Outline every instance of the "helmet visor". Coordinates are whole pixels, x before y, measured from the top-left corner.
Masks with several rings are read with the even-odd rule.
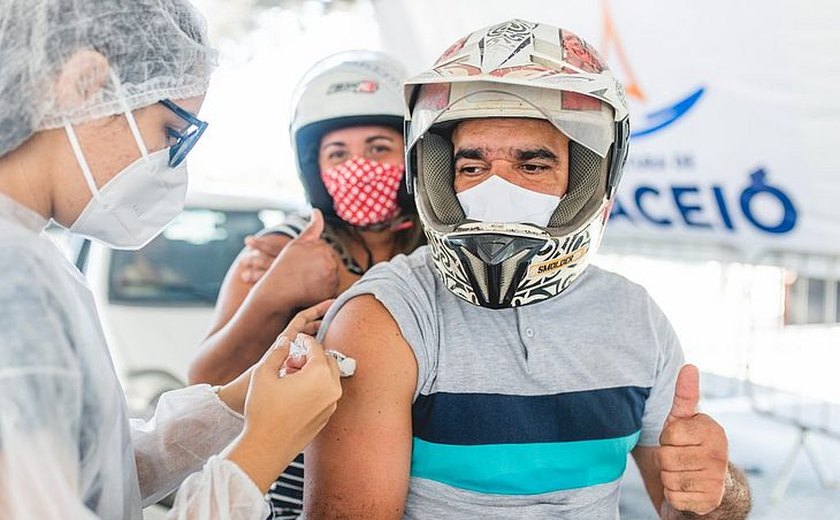
[[[601,157],[606,157],[614,138],[614,114],[610,105],[594,97],[575,92],[490,82],[425,83],[421,87],[411,115],[410,133],[407,137],[407,148],[411,149],[419,138],[436,124],[474,118],[509,117],[535,118],[548,120],[560,131],[572,140],[593,151]]]

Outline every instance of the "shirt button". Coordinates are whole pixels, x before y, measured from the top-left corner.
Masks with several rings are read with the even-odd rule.
[[[531,338],[533,338],[534,334],[534,333],[533,329],[529,328],[528,327],[525,331],[525,333],[526,337]]]

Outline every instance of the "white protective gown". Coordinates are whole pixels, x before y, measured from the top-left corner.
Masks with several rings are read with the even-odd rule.
[[[142,519],[142,507],[152,504],[180,486],[171,519],[265,519],[269,511],[262,494],[249,477],[230,461],[216,456],[242,429],[243,417],[225,406],[207,384],[163,394],[152,421],[128,420],[124,398],[112,363],[91,294],[80,275],[48,238],[39,234],[47,223],[38,215],[0,194],[0,519]]]

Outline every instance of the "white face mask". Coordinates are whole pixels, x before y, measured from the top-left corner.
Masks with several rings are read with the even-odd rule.
[[[97,189],[88,164],[82,152],[72,126],[65,123],[65,129],[78,162],[92,195],[90,201],[70,228],[72,232],[95,239],[113,248],[134,250],[142,248],[158,235],[183,209],[188,183],[188,176],[183,162],[175,169],[169,167],[169,148],[149,154],[143,141],[131,112],[126,111],[128,122],[142,155],[139,159],[125,168],[100,189]]]
[[[458,199],[468,219],[485,222],[504,223],[530,223],[542,227],[546,226],[563,197],[540,193],[520,187],[503,179],[494,175],[475,186],[457,194]]]

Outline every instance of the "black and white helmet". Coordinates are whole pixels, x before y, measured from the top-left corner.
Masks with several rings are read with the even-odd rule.
[[[513,20],[476,31],[454,43],[430,70],[407,81],[405,92],[407,107],[407,181],[414,191],[418,212],[428,238],[435,266],[450,291],[467,302],[491,308],[517,307],[543,301],[562,293],[583,272],[598,248],[627,155],[629,132],[628,111],[623,88],[594,49],[571,32],[550,25]],[[547,120],[569,138],[569,187],[546,226],[468,221],[454,191],[453,151],[449,136],[456,122],[468,119],[495,117],[537,118]]]
[[[356,50],[337,53],[315,64],[303,77],[296,88],[293,98],[293,113],[290,125],[290,135],[300,177],[311,205],[321,210],[326,217],[338,218],[332,200],[323,183],[318,166],[318,149],[321,139],[326,133],[340,128],[369,125],[378,125],[390,127],[402,133],[404,116],[403,83],[407,75],[401,63],[381,52]],[[414,202],[403,186],[397,198],[404,215],[416,214]]]

